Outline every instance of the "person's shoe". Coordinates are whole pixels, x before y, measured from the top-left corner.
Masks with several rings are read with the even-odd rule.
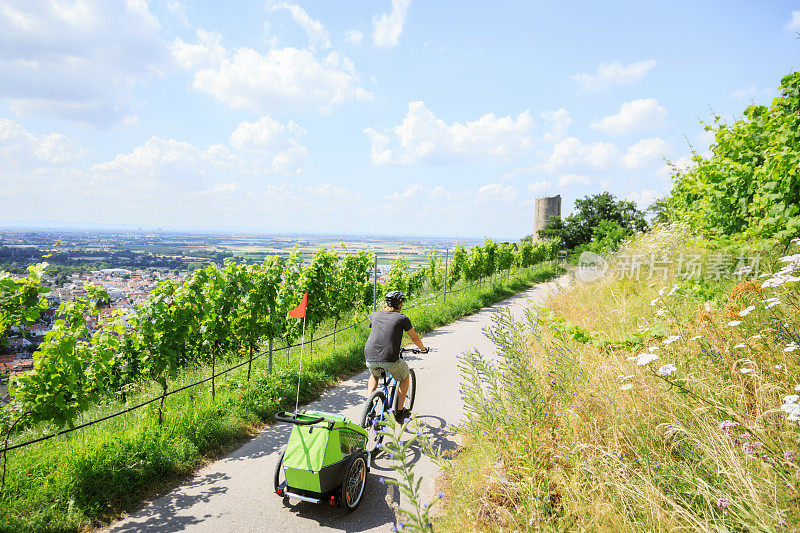
[[[411,412],[409,409],[399,409],[395,414],[395,420],[399,423],[404,423],[409,417],[410,419]]]

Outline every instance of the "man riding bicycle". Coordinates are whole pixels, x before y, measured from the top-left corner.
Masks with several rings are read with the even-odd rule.
[[[423,344],[421,339],[414,329],[408,317],[400,312],[406,299],[402,292],[396,290],[388,292],[385,297],[386,307],[370,314],[370,333],[364,349],[366,364],[371,372],[368,384],[368,397],[377,387],[382,370],[388,372],[399,382],[398,393],[398,405],[403,406],[409,386],[409,368],[407,364],[400,356],[403,331],[407,332],[414,344],[424,353],[428,351]],[[402,422],[411,414],[408,409],[402,408],[395,415],[397,422]]]

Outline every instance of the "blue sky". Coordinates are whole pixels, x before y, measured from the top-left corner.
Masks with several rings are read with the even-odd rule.
[[[193,3],[175,0],[0,2],[0,185],[3,191],[0,224],[84,223],[221,230],[431,235],[518,238],[531,232],[534,197],[561,193],[565,213],[577,198],[606,190],[646,206],[671,187],[664,159],[688,165],[689,143],[703,153],[711,142],[699,121],[738,116],[748,103],[769,104],[783,75],[800,67],[800,6],[795,2],[415,2],[411,0]]]

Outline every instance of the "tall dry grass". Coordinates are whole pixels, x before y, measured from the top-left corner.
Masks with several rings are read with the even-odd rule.
[[[769,531],[800,528],[797,491],[800,406],[794,388],[800,385],[797,344],[800,340],[800,308],[794,270],[800,270],[800,256],[788,256],[775,262],[784,271],[750,278],[739,275],[704,281],[682,278],[672,268],[665,279],[618,279],[612,274],[600,281],[579,285],[550,299],[547,309],[532,309],[524,322],[505,316],[487,331],[500,348],[501,359],[492,365],[474,353],[462,359],[468,417],[462,429],[465,444],[447,470],[451,494],[439,523],[445,530],[728,531]],[[706,262],[715,251],[694,248],[698,242],[681,227],[672,226],[628,243],[624,253],[701,254]]]

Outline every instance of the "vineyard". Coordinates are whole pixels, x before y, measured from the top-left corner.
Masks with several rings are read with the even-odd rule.
[[[11,379],[12,402],[2,409],[2,483],[0,528],[74,528],[117,513],[138,501],[141,490],[171,474],[192,471],[203,457],[214,454],[247,435],[248,429],[270,418],[278,408],[287,406],[297,381],[299,322],[286,316],[308,292],[307,345],[300,399],[310,400],[326,382],[363,367],[362,347],[367,333],[365,319],[385,290],[398,289],[410,296],[408,307],[420,332],[472,311],[512,291],[523,288],[542,275],[528,268],[556,257],[555,242],[510,244],[487,241],[481,246],[455,248],[452,254],[430,253],[425,267],[412,272],[403,257],[397,257],[383,286],[372,282],[373,254],[321,249],[305,264],[296,253],[285,260],[270,256],[261,264],[226,263],[222,269],[213,264],[194,272],[183,285],[163,281],[139,308],[119,312],[93,329],[89,325],[109,296],[99,287],[86,286],[88,297],[60,304],[54,325],[34,355],[34,369]],[[30,266],[28,276],[16,280],[6,273],[0,280],[0,339],[14,326],[34,323],[46,307],[46,287],[40,282],[46,265]],[[84,444],[84,454],[61,465],[65,453],[78,441]],[[60,470],[71,486],[45,481]],[[34,519],[27,516],[45,502],[53,508]],[[100,490],[114,477],[118,488]],[[125,456],[138,464],[123,466]]]

